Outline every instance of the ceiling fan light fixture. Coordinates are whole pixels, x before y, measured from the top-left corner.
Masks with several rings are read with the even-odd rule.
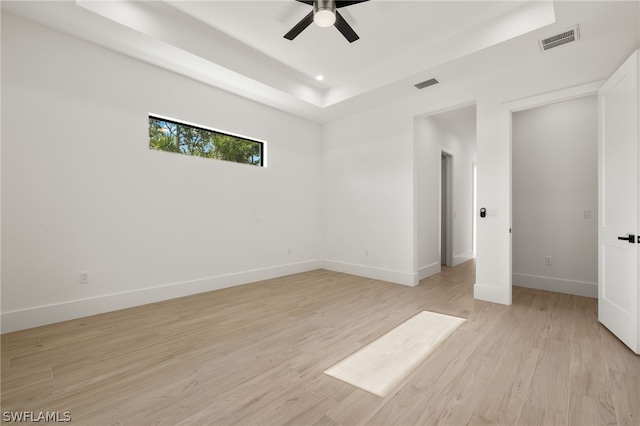
[[[318,0],[314,2],[313,18],[314,22],[317,26],[324,27],[328,27],[333,26],[336,20],[335,5],[335,1],[331,0]]]
[[[322,27],[329,27],[334,24],[336,19],[334,14],[329,10],[322,10],[315,13],[314,16],[314,22],[317,26]]]
[[[353,29],[336,9],[340,8],[366,2],[370,0],[353,0],[337,2],[336,0],[295,0],[298,2],[310,5],[314,8],[303,18],[288,32],[284,36],[285,39],[294,40],[297,36],[314,22],[321,27],[326,27],[333,26],[346,38],[349,43],[354,42],[360,38]]]

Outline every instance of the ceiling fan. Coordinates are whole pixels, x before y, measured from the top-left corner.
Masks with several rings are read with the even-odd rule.
[[[296,1],[313,6],[313,10],[307,15],[286,34],[283,37],[291,41],[296,37],[313,22],[320,27],[327,27],[334,25],[349,42],[351,43],[359,39],[359,37],[348,23],[344,19],[336,9],[368,1],[370,0],[339,1],[341,0],[296,0]]]

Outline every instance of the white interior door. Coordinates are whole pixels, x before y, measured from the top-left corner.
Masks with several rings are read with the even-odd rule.
[[[599,141],[598,145],[599,181],[598,290],[598,320],[635,352],[640,354],[639,315],[640,296],[639,283],[639,254],[638,233],[640,225],[639,212],[639,173],[640,153],[638,128],[640,120],[638,76],[638,51],[619,68],[601,88],[598,93],[599,111]]]

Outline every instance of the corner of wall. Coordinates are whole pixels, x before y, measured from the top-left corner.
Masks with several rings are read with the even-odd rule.
[[[473,252],[468,252],[466,253],[454,255],[453,264],[452,266],[457,266],[461,264],[470,260],[474,259]]]
[[[323,260],[323,268],[330,271],[344,273],[398,284],[410,286],[416,286],[419,282],[419,277],[418,273],[410,273],[373,267],[330,260]]]
[[[418,280],[422,280],[441,272],[441,266],[440,262],[438,262],[419,268],[417,272]]]

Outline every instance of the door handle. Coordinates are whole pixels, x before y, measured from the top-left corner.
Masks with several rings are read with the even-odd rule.
[[[630,234],[629,236],[623,237],[619,236],[618,239],[619,240],[625,240],[632,244],[635,243],[635,235]]]

